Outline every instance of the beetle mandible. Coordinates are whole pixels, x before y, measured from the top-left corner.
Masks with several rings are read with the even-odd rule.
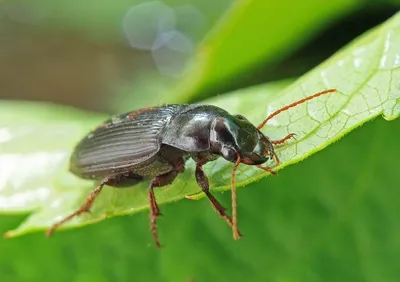
[[[74,212],[54,224],[47,232],[48,237],[59,227],[76,216],[89,211],[93,203],[105,185],[119,188],[132,186],[145,180],[150,180],[148,195],[152,233],[156,246],[160,247],[156,227],[156,220],[160,213],[153,189],[171,184],[180,172],[184,171],[185,162],[191,158],[196,162],[195,176],[198,184],[210,201],[213,207],[220,217],[224,219],[232,229],[234,240],[241,237],[237,224],[235,173],[240,163],[252,165],[269,172],[275,174],[271,168],[261,166],[270,159],[275,160],[275,167],[281,163],[274,150],[274,146],[283,144],[295,135],[292,133],[279,140],[271,140],[260,131],[268,121],[280,113],[314,98],[337,91],[334,89],[329,89],[307,97],[282,108],[269,115],[257,128],[241,115],[232,115],[217,106],[194,104],[189,105],[181,104],[175,104],[143,109],[113,117],[95,129],[79,142],[70,158],[70,171],[79,177],[86,179],[99,180],[99,185],[91,192],[82,206]],[[205,163],[216,160],[219,156],[234,164],[231,184],[232,202],[232,218],[225,213],[225,209],[209,191],[209,182],[202,168]]]

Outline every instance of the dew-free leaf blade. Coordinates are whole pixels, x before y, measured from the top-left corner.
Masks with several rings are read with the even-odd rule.
[[[381,114],[388,120],[396,119],[400,112],[400,13],[390,20],[361,37],[324,63],[282,91],[282,85],[276,84],[261,86],[240,91],[205,102],[219,105],[232,113],[241,113],[257,124],[272,111],[319,91],[329,88],[337,88],[337,92],[321,97],[292,109],[274,118],[262,131],[272,139],[279,139],[291,132],[297,133],[297,139],[277,150],[283,166],[296,162],[334,142],[352,129]],[[17,210],[34,211],[23,224],[7,235],[11,236],[49,227],[52,222],[69,213],[81,205],[88,193],[97,183],[80,180],[67,172],[67,162],[74,143],[94,126],[102,121],[102,116],[66,111],[60,114],[60,108],[45,107],[49,113],[44,117],[39,114],[37,107],[8,103],[3,105],[3,113],[0,117],[1,130],[1,156],[9,156],[0,160],[2,171],[12,170],[12,173],[2,174],[0,189],[0,202],[7,203],[1,207],[3,213]],[[133,213],[147,208],[147,182],[130,189],[115,189],[107,187],[99,197],[94,206],[91,215],[84,215],[70,222],[69,227],[90,223],[113,215]],[[193,178],[193,162],[188,161],[186,172],[168,187],[157,190],[156,195],[160,204],[181,199],[200,190]],[[229,188],[232,165],[221,159],[206,166],[206,172],[209,176],[212,189],[225,190]],[[237,178],[240,185],[252,182],[266,175],[262,172],[252,167],[241,165]],[[21,201],[29,197],[29,193],[40,189],[41,194],[28,204],[11,207],[9,203]],[[41,157],[29,162],[23,162],[38,152],[45,153]],[[45,155],[58,150],[59,154],[56,163],[53,155]],[[10,158],[19,159],[17,165],[12,165]],[[19,172],[29,177],[19,178]],[[58,137],[57,132],[63,133]]]

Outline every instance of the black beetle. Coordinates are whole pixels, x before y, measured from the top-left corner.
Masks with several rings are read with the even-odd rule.
[[[70,172],[84,179],[101,180],[100,184],[90,194],[83,205],[73,213],[53,225],[47,232],[48,237],[61,225],[78,215],[89,211],[95,199],[101,191],[104,185],[116,187],[130,187],[149,178],[150,182],[148,191],[152,233],[157,247],[160,247],[156,230],[156,220],[160,213],[154,194],[153,188],[168,185],[184,170],[185,161],[191,158],[196,162],[195,174],[197,182],[212,204],[217,213],[225,220],[232,229],[234,238],[238,239],[241,235],[237,227],[236,210],[236,202],[235,173],[239,164],[254,165],[271,173],[275,173],[271,168],[260,166],[271,158],[275,160],[277,166],[280,162],[274,150],[274,146],[282,144],[295,135],[290,134],[280,140],[272,141],[260,131],[267,121],[282,112],[314,98],[335,91],[335,89],[329,89],[305,98],[280,109],[270,114],[257,128],[241,115],[232,115],[217,106],[195,104],[191,105],[180,105],[176,104],[142,109],[129,113],[113,117],[88,134],[76,147],[70,159]],[[232,218],[225,213],[225,209],[210,192],[207,177],[201,167],[208,162],[221,157],[234,164],[232,175]]]

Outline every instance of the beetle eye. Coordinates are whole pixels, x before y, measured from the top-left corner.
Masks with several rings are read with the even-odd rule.
[[[246,120],[248,119],[243,116],[243,115],[237,114],[234,116],[240,120]]]

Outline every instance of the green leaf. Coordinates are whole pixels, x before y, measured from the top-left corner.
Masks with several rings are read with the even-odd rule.
[[[398,267],[400,228],[399,213],[400,181],[398,170],[400,154],[398,143],[400,136],[399,121],[387,122],[380,118],[364,125],[336,143],[298,165],[287,167],[276,177],[269,177],[251,184],[249,189],[238,190],[239,224],[244,236],[240,241],[231,241],[229,228],[214,214],[206,200],[192,202],[182,201],[173,205],[167,205],[163,210],[164,216],[160,221],[161,238],[166,247],[161,252],[161,270],[154,273],[164,275],[164,281],[185,281],[189,276],[201,281],[287,281],[328,282],[349,281],[353,282],[378,281],[397,281],[400,271]],[[148,219],[146,215],[124,220],[111,220],[81,232],[83,238],[89,238],[121,225],[126,225],[126,235],[137,231]],[[123,248],[138,250],[145,256],[154,257],[153,253],[146,251],[144,245],[152,240],[139,237],[137,241]],[[230,203],[230,194],[216,195],[224,203]],[[145,273],[154,270],[154,264],[140,269]],[[140,234],[149,232],[141,229]],[[129,266],[134,268],[139,263]]]
[[[257,124],[272,111],[326,88],[338,88],[337,92],[311,101],[281,114],[272,120],[263,130],[271,139],[279,139],[291,132],[297,133],[297,141],[292,141],[277,151],[282,163],[280,168],[296,162],[332,143],[354,128],[381,114],[388,120],[394,120],[400,114],[400,14],[397,14],[383,25],[366,34],[281,92],[282,84],[273,84],[240,91],[207,102],[222,106],[233,113],[241,113]],[[23,104],[3,102],[0,110],[1,146],[0,162],[2,175],[0,185],[0,209],[4,212],[34,211],[16,230],[7,234],[13,236],[48,227],[56,220],[72,211],[82,204],[87,194],[96,184],[92,182],[80,180],[67,172],[67,160],[75,142],[100,121],[103,117],[79,112],[71,109],[46,105]],[[91,215],[84,215],[70,222],[69,227],[95,222],[110,216],[137,212],[147,208],[147,187],[145,183],[131,189],[105,189],[99,197],[93,207]],[[159,203],[175,201],[200,190],[193,179],[193,162],[189,162],[187,171],[168,187],[157,190],[156,195]],[[209,176],[212,190],[225,190],[229,188],[232,165],[221,159],[206,166],[206,172]],[[237,176],[238,185],[245,185],[267,175],[254,167],[242,165]]]
[[[161,207],[164,215],[158,222],[161,242],[166,246],[161,251],[154,248],[148,225],[148,213],[144,212],[129,216],[118,217],[85,227],[58,233],[49,240],[41,232],[8,240],[0,240],[0,268],[2,281],[105,281],[252,281],[256,282],[277,281],[338,282],[397,281],[400,274],[398,266],[400,229],[398,200],[400,196],[398,167],[400,158],[398,121],[388,122],[379,118],[353,131],[341,140],[298,165],[286,167],[277,177],[267,177],[238,191],[238,206],[240,228],[245,237],[238,241],[231,240],[231,231],[212,210],[208,201],[181,201]],[[24,216],[4,216],[0,217],[0,233],[16,225]],[[230,192],[215,195],[223,204],[230,205]]]
[[[270,64],[275,63],[284,58],[309,40],[336,19],[358,8],[362,2],[355,0],[328,1],[321,5],[316,4],[315,0],[295,1],[285,0],[281,1],[265,0],[246,0],[236,2],[226,14],[224,18],[212,29],[199,47],[193,63],[185,79],[178,84],[176,92],[178,96],[183,96],[182,100],[189,96],[193,97],[199,91],[213,84],[222,82],[228,78],[243,72],[243,70],[258,64],[262,61],[264,66]]]

